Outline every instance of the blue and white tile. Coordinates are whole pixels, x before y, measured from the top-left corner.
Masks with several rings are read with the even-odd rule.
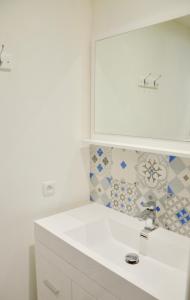
[[[137,155],[136,151],[131,151],[120,149],[113,149],[112,152],[112,162],[111,173],[113,177],[118,179],[120,180],[124,179],[128,182],[132,182],[130,183],[136,182],[136,175],[135,166],[137,162],[138,154]]]
[[[172,198],[168,199],[165,207],[165,212],[159,219],[160,225],[164,227],[168,228],[171,230],[190,237],[190,200],[189,198],[171,197]]]
[[[107,147],[90,146],[90,171],[91,173],[96,175],[101,178],[106,176],[110,176],[112,161],[112,149]]]
[[[157,219],[160,226],[190,237],[190,159],[186,159],[173,156],[163,156],[154,154],[142,153],[105,147],[90,146],[90,155],[91,159],[90,164],[91,171],[90,176],[90,180],[91,200],[105,205],[132,216],[136,216],[140,211],[144,210],[143,203],[151,200],[155,200],[157,204],[156,210],[157,214]]]

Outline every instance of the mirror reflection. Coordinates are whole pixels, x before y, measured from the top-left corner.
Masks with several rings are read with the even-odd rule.
[[[176,140],[182,140],[186,141],[190,140],[190,16],[181,18],[140,29],[102,40],[96,42],[95,86],[95,133],[112,134]]]

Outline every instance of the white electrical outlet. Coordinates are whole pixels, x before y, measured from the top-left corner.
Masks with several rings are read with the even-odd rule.
[[[44,197],[49,197],[54,195],[55,193],[55,186],[56,182],[54,181],[45,181],[47,182],[43,182],[42,186],[42,190]]]

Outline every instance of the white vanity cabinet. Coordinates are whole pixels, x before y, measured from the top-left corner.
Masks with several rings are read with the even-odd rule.
[[[78,285],[76,283],[72,282],[72,300],[105,300],[116,300],[116,298],[114,296],[107,292],[103,289],[102,288],[100,293],[100,291],[97,290],[97,294],[98,295],[94,296],[91,295]],[[97,288],[100,289],[100,288],[101,287]],[[100,294],[101,293],[101,296]]]
[[[72,283],[72,300],[93,300],[97,299],[95,298],[89,294],[83,289],[79,286],[73,282]]]
[[[178,235],[160,228],[155,231],[150,235],[147,246],[147,255],[142,255],[139,249],[139,234],[145,225],[135,219],[95,203],[84,206],[46,218],[35,222],[35,234],[36,260],[38,295],[38,300],[159,300],[184,300],[185,296],[187,269],[187,265],[190,246],[189,239]],[[139,264],[134,266],[125,263],[125,255],[132,252],[139,253]],[[170,250],[172,247],[172,254]]]
[[[38,241],[36,244],[36,264],[37,278],[38,300],[120,300],[91,280],[87,277],[81,272],[73,267],[73,266],[57,256],[51,251],[40,243]]]
[[[71,282],[70,278],[63,273],[57,266],[53,264],[48,262],[43,256],[39,254],[40,255],[37,254],[37,274],[38,282],[37,280],[38,290],[38,300],[71,300]]]

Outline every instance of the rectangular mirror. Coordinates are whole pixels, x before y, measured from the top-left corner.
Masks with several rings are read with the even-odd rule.
[[[181,18],[132,31],[116,36],[96,41],[95,70],[94,131],[98,134],[112,134],[173,140],[190,141],[190,16],[186,16]]]

